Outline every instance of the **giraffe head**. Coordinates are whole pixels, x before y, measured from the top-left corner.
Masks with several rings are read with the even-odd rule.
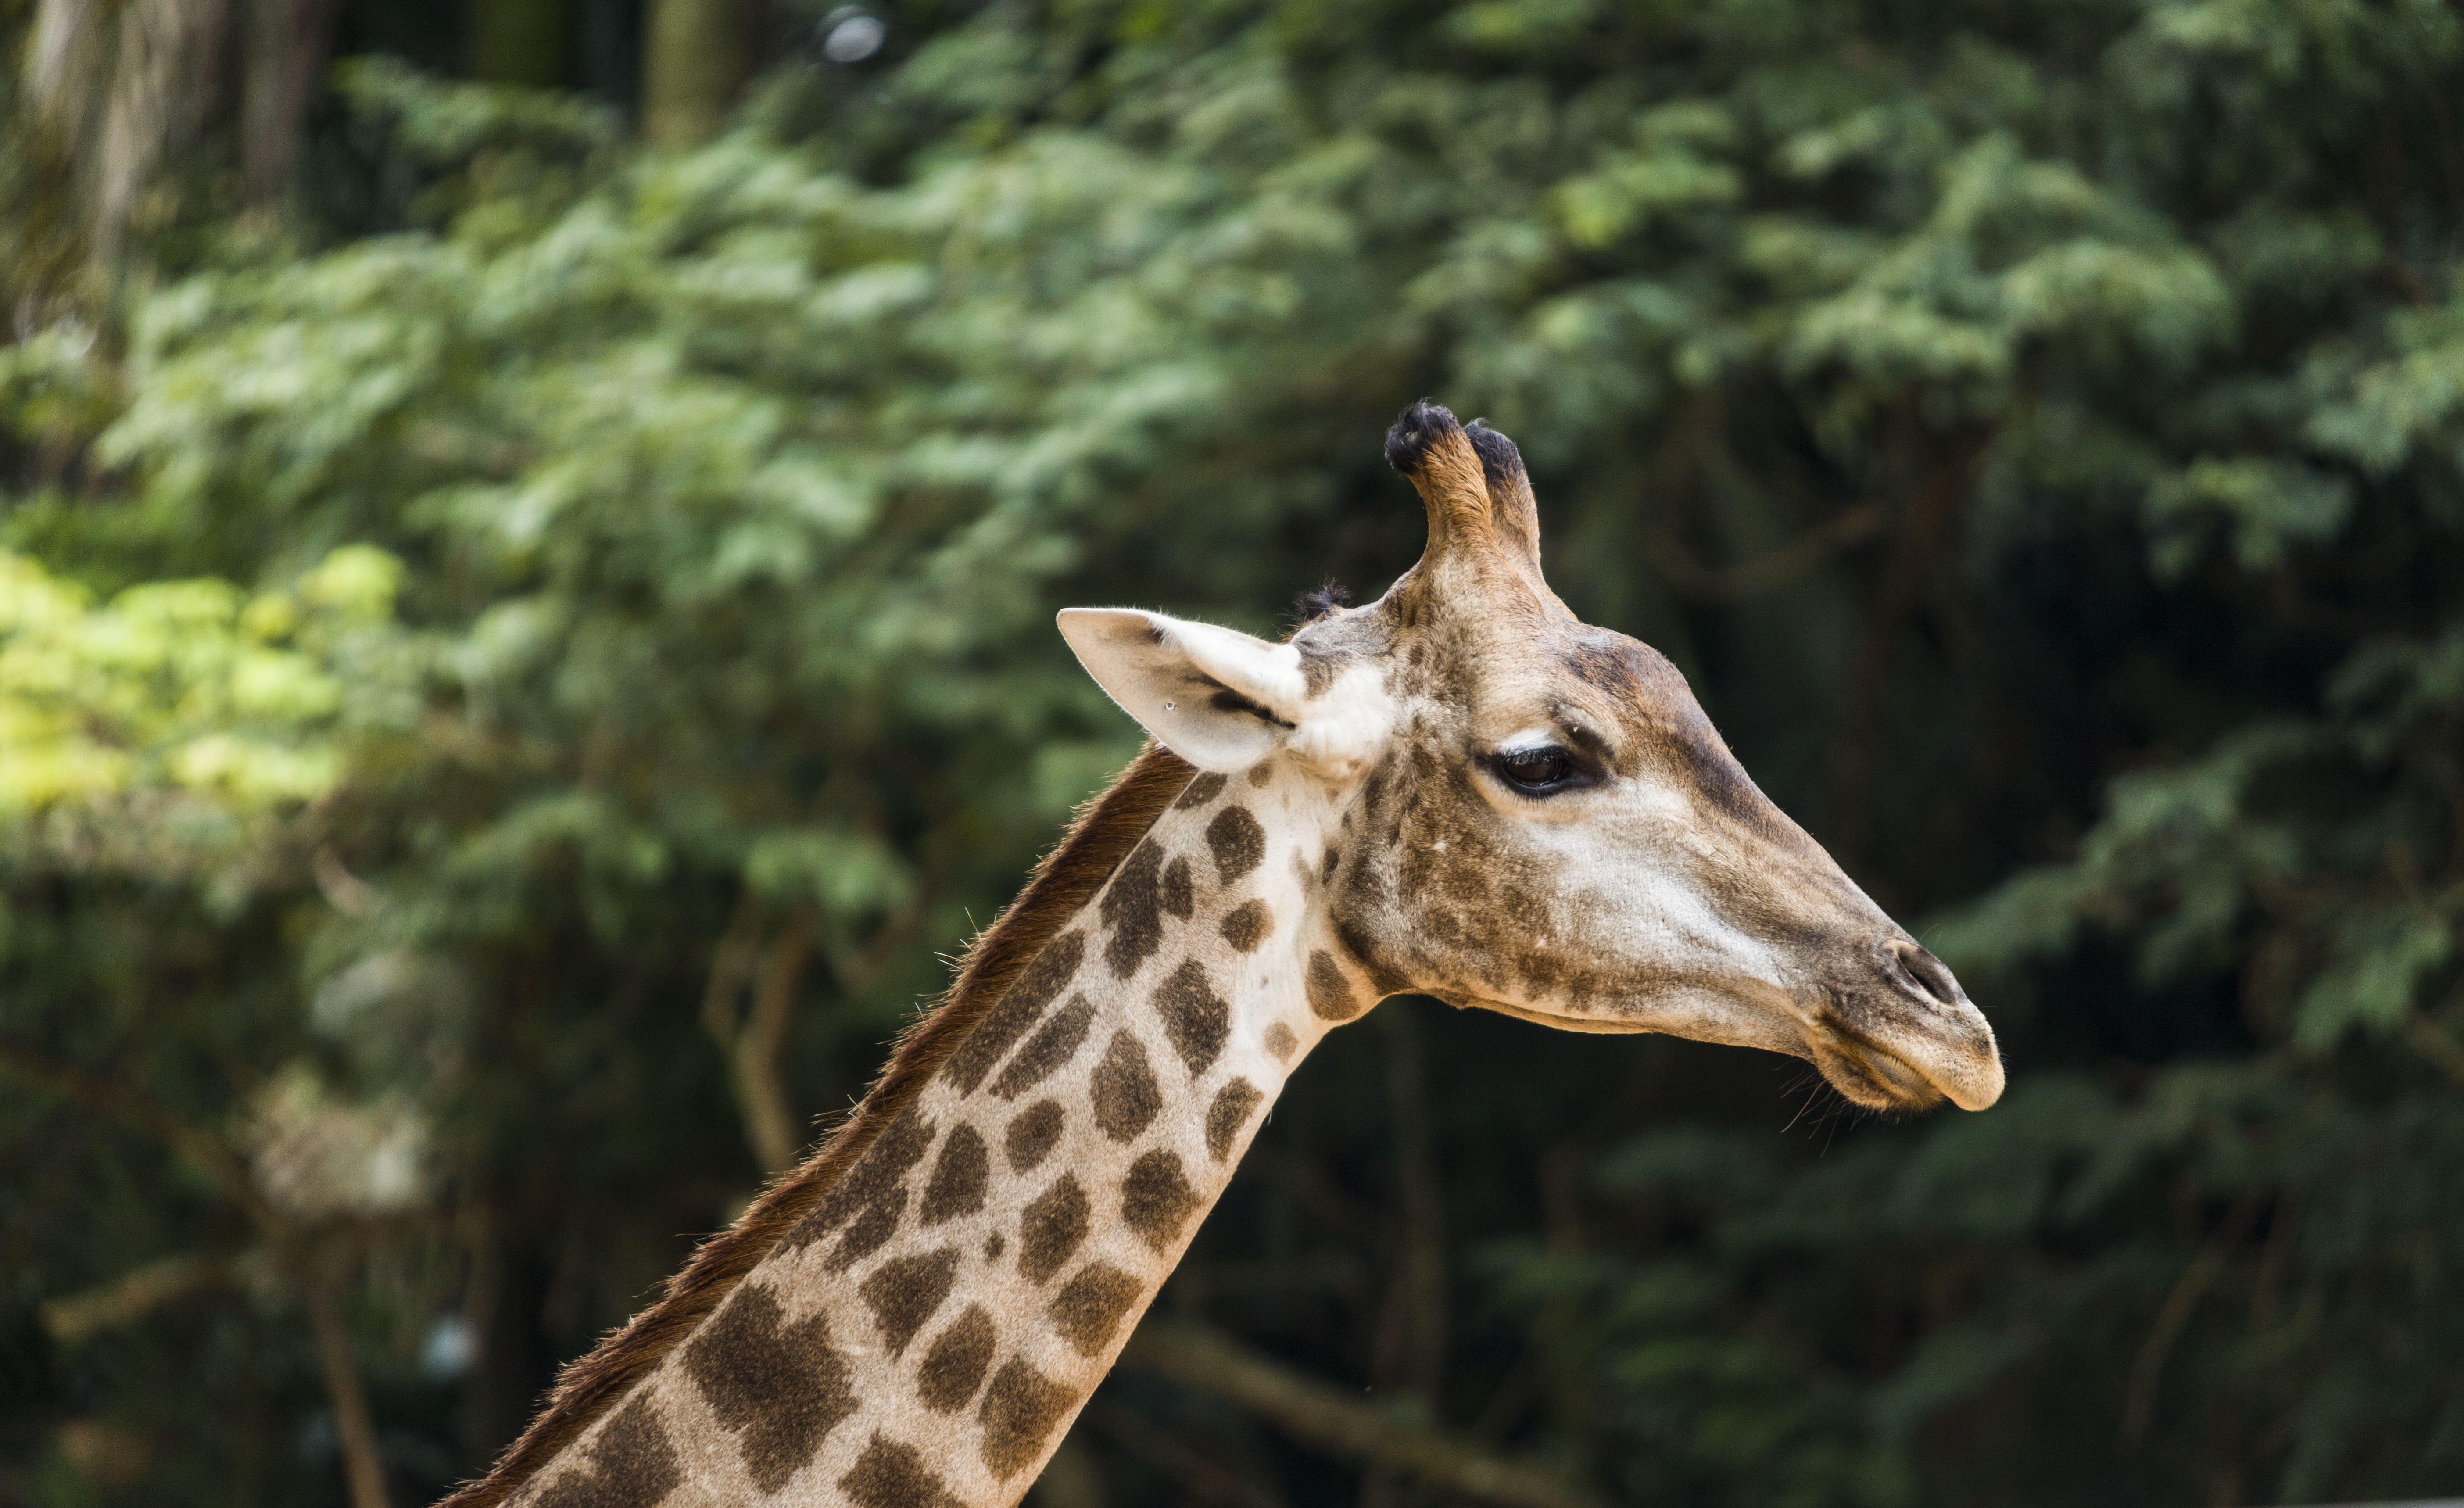
[[[1062,614],[1062,631],[1104,688],[1165,745],[1202,770],[1228,774],[1281,760],[1323,792],[1334,823],[1315,894],[1332,949],[1311,961],[1310,1003],[1328,1016],[1390,993],[1419,993],[1583,1032],[1654,1032],[1770,1049],[1810,1060],[1853,1103],[1878,1109],[1918,1109],[1947,1099],[1973,1110],[1997,1100],[2004,1077],[1991,1030],[1947,968],[1898,926],[1757,788],[1712,727],[1678,669],[1645,644],[1579,622],[1541,577],[1535,499],[1516,448],[1504,435],[1423,403],[1389,431],[1386,457],[1421,493],[1430,531],[1424,557],[1376,602],[1322,615],[1283,644],[1142,611],[1079,608]]]

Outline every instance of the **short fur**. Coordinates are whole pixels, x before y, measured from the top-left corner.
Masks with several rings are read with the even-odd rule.
[[[1042,861],[1019,899],[970,945],[945,999],[905,1031],[873,1089],[817,1151],[769,1187],[731,1228],[704,1241],[656,1302],[565,1368],[541,1413],[483,1477],[460,1488],[437,1508],[491,1508],[506,1499],[623,1398],[710,1315],[914,1098],[1026,965],[1101,887],[1188,783],[1195,771],[1171,752],[1150,744],[1111,786],[1082,807],[1060,843]]]

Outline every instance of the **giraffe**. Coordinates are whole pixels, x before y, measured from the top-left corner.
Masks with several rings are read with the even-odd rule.
[[[539,1421],[448,1508],[661,1508],[768,1502],[877,1508],[992,1508],[1019,1500],[1174,1266],[1288,1077],[1324,1035],[1401,992],[1590,1033],[1659,1032],[1805,1057],[1850,1101],[1883,1111],[1991,1104],[2004,1080],[1992,1032],[1947,970],[1887,917],[1744,773],[1668,661],[1633,639],[1582,624],[1542,579],[1535,501],[1519,454],[1504,434],[1422,402],[1396,422],[1385,455],[1421,494],[1429,528],[1423,557],[1373,604],[1324,608],[1283,644],[1136,609],[1068,609],[1058,626],[1089,672],[1153,741],[1088,809],[962,962],[949,996],[904,1038],[876,1085],[833,1137],[697,1253],[659,1300],[568,1370]]]

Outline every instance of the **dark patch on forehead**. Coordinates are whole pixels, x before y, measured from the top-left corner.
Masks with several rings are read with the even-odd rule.
[[[1174,804],[1175,809],[1189,809],[1204,805],[1221,793],[1227,783],[1227,777],[1220,773],[1206,772],[1196,776]]]
[[[859,1293],[869,1309],[891,1356],[898,1357],[949,1296],[957,1270],[960,1253],[954,1245],[924,1254],[890,1258],[859,1286]]]
[[[1323,950],[1314,950],[1311,954],[1305,977],[1305,993],[1312,1014],[1331,1022],[1349,1021],[1361,1014],[1365,1007],[1331,954]]]
[[[1766,798],[1700,710],[1690,710],[1671,742],[1684,750],[1683,770],[1698,792],[1730,820],[1764,836],[1777,838],[1794,846],[1799,834]]]
[[[1314,698],[1323,694],[1332,685],[1348,663],[1346,659],[1303,645],[1300,658],[1300,667],[1303,673],[1306,698]]]
[[[1226,914],[1220,925],[1221,934],[1231,947],[1243,953],[1253,951],[1273,930],[1273,915],[1263,901],[1252,899]]]
[[[983,1207],[989,1171],[989,1153],[982,1136],[974,1128],[963,1125],[952,1128],[928,1181],[918,1212],[921,1224],[929,1227],[960,1215],[973,1214]]]
[[[1114,1143],[1131,1143],[1154,1122],[1162,1105],[1162,1096],[1141,1042],[1126,1031],[1116,1031],[1090,1079],[1090,1090],[1094,1119],[1099,1129]]]
[[[1047,1098],[1031,1105],[1012,1120],[1005,1133],[1004,1143],[1006,1158],[1013,1172],[1023,1172],[1032,1169],[1051,1151],[1064,1127],[1064,1111],[1057,1101]]]
[[[1163,910],[1174,918],[1187,920],[1194,912],[1194,891],[1191,866],[1186,857],[1176,857],[1164,870],[1159,884],[1159,901]]]
[[[1264,1046],[1280,1062],[1288,1062],[1298,1046],[1298,1038],[1287,1024],[1276,1020],[1267,1026],[1262,1038]]]
[[[1194,1079],[1216,1061],[1230,1032],[1230,1004],[1215,993],[1202,966],[1195,959],[1187,959],[1157,989],[1153,1000],[1163,1022],[1169,1040]]]
[[[1114,977],[1126,979],[1157,950],[1163,933],[1159,892],[1163,852],[1151,838],[1141,841],[1120,867],[1104,892],[1098,908],[1110,934],[1105,952]]]
[[[941,1478],[927,1468],[922,1453],[913,1446],[894,1440],[876,1431],[849,1472],[841,1477],[838,1484],[854,1508],[963,1508],[962,1502],[948,1492]]]
[[[1048,1279],[1067,1260],[1087,1235],[1090,1204],[1076,1177],[1066,1172],[1052,1187],[1026,1206],[1022,1214],[1020,1270],[1031,1280],[1039,1283]]]
[[[746,1473],[759,1491],[774,1494],[814,1456],[830,1431],[857,1409],[845,1358],[830,1346],[825,1317],[817,1313],[789,1326],[777,1295],[765,1286],[739,1286],[686,1347],[683,1366],[720,1425],[736,1435]]]
[[[1076,1400],[1073,1390],[1041,1374],[1022,1357],[1014,1357],[1004,1364],[987,1389],[979,1413],[982,1429],[980,1447],[986,1465],[998,1478],[1006,1480],[1041,1457],[1053,1430]]]
[[[988,1312],[981,1303],[971,1304],[930,1345],[918,1368],[918,1391],[921,1402],[937,1412],[955,1413],[972,1399],[988,1368],[997,1344],[997,1331]]]
[[[1231,804],[1219,813],[1206,828],[1206,836],[1222,884],[1233,884],[1254,870],[1265,858],[1265,835],[1259,821],[1243,807]]]
[[[1217,1094],[1208,1110],[1205,1127],[1205,1138],[1210,1155],[1219,1162],[1223,1159],[1264,1097],[1263,1092],[1244,1078],[1236,1078],[1225,1084]]]
[[[1662,655],[1637,641],[1614,635],[1587,635],[1561,655],[1562,661],[1577,679],[1616,699],[1639,746],[1635,754],[1661,765],[1669,776],[1685,782],[1731,820],[1770,836],[1779,830],[1777,812],[1753,783],[1702,710],[1681,671]]]
[[[1179,1235],[1201,1201],[1184,1174],[1180,1157],[1171,1151],[1154,1150],[1141,1155],[1129,1169],[1122,1186],[1122,1216],[1133,1232],[1158,1253],[1166,1249]]]
[[[803,1250],[851,1219],[863,1224],[864,1218],[887,1207],[891,1229],[906,1198],[903,1180],[930,1147],[936,1129],[912,1107],[900,1113],[809,1213],[781,1242],[786,1251]]]
[[[1073,994],[1068,1004],[1045,1023],[1015,1054],[995,1082],[991,1091],[1007,1102],[1038,1084],[1073,1059],[1085,1040],[1095,1008],[1083,994]]]
[[[1077,973],[1084,958],[1087,938],[1084,930],[1072,929],[1048,943],[953,1054],[943,1072],[962,1095],[972,1093],[991,1069],[1034,1024]]]
[[[644,1388],[612,1415],[580,1460],[540,1492],[535,1508],[658,1508],[682,1481],[677,1456],[667,1432],[651,1409]]]
[[[1579,640],[1561,655],[1562,663],[1581,681],[1617,698],[1627,699],[1643,695],[1647,665],[1644,645],[1622,637],[1590,636]]]
[[[1098,1260],[1076,1273],[1056,1295],[1049,1311],[1059,1332],[1082,1356],[1092,1358],[1099,1354],[1113,1338],[1123,1318],[1143,1291],[1143,1285],[1129,1274]]]

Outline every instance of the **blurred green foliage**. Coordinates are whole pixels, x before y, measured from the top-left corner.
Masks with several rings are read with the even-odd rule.
[[[123,306],[46,315],[0,355],[0,1501],[331,1502],[338,1430],[310,1333],[316,1294],[339,1292],[397,1495],[410,1500],[485,1461],[548,1378],[742,1201],[762,1172],[765,1091],[803,1117],[844,1106],[954,950],[1133,740],[1048,629],[1056,605],[1128,600],[1273,632],[1276,604],[1331,574],[1373,594],[1417,552],[1418,510],[1376,458],[1383,423],[1424,391],[1514,434],[1537,476],[1552,580],[1577,610],[1670,651],[1763,783],[1965,975],[2010,1048],[2013,1091],[1993,1112],[1899,1125],[1798,1124],[1770,1062],[1687,1044],[1568,1038],[1394,1004],[1308,1066],[1164,1303],[1464,1434],[1551,1458],[1620,1501],[1746,1505],[2265,1502],[2464,1491],[2464,15],[2429,0],[2017,0],[1974,4],[1123,3],[888,8],[892,46],[860,67],[785,58],[711,146],[649,155],[575,98],[434,80],[370,57],[339,71],[335,124],[374,187],[291,236],[187,233]],[[1125,1372],[1072,1439],[1108,1500],[1427,1501],[1413,1484],[1308,1455],[1221,1403]],[[747,1051],[766,989],[793,1011],[778,1058]]]

